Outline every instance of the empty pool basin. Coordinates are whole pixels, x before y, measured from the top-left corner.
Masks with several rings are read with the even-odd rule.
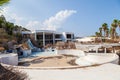
[[[77,64],[83,66],[88,66],[98,64],[111,63],[119,64],[118,63],[119,58],[116,54],[108,53],[104,53],[106,54],[102,53],[104,54],[100,53],[102,54],[92,53],[90,54],[86,55],[88,56],[81,57],[75,61],[76,63]]]
[[[72,49],[74,50],[70,49],[67,49],[63,50],[59,50],[57,51],[59,55],[60,54],[65,54],[77,56],[82,57],[80,56],[85,56],[85,55],[84,51],[78,50]]]

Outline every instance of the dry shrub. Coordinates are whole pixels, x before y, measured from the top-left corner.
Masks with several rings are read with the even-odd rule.
[[[11,66],[7,67],[2,67],[4,66],[0,65],[0,80],[29,80],[27,74],[26,73],[21,71],[17,68],[15,68]]]
[[[77,66],[77,64],[75,62],[76,59],[74,59],[68,62],[67,63],[73,66]]]
[[[23,49],[29,49],[29,47],[27,43],[23,43],[22,46]]]
[[[65,49],[76,49],[75,43],[73,42],[60,42],[60,41],[56,43],[56,48],[57,46],[58,50]]]
[[[4,47],[0,47],[0,51],[4,51],[6,49]]]

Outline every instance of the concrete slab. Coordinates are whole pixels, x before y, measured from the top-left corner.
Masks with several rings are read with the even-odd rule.
[[[115,64],[109,63],[108,64],[100,65],[102,66],[90,67],[84,68],[74,69],[58,70],[48,70],[32,69],[21,69],[24,70],[28,74],[31,80],[120,80],[120,66]]]

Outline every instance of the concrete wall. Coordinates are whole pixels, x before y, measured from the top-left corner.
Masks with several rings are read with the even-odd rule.
[[[64,50],[58,50],[57,53],[60,54],[68,54],[78,56],[85,56],[84,52],[80,50],[71,50],[68,49]]]
[[[83,57],[81,57],[76,60],[76,64],[80,65],[81,66],[88,66],[92,65],[99,64],[111,63],[118,64],[119,57],[115,54],[113,53],[107,53],[109,54],[105,53],[107,54],[102,53],[102,54],[93,53],[89,53],[89,54]]]
[[[67,41],[66,34],[64,31],[62,34],[62,41],[66,42]]]
[[[9,53],[11,54],[1,54],[0,57],[0,62],[5,64],[12,65],[16,65],[14,66],[18,65],[18,55],[13,53]]]

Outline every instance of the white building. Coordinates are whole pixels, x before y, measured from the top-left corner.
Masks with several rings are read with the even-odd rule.
[[[22,31],[21,33],[23,38],[30,38],[33,33],[30,31]]]
[[[35,33],[35,40],[39,42],[39,45],[41,45],[45,46],[47,44],[53,44],[59,41],[64,41],[65,42],[69,41],[73,41],[74,37],[74,33],[68,32],[58,32],[50,30],[36,30]]]
[[[75,41],[80,42],[94,42],[95,41],[95,37],[85,37],[81,38],[75,39]]]

